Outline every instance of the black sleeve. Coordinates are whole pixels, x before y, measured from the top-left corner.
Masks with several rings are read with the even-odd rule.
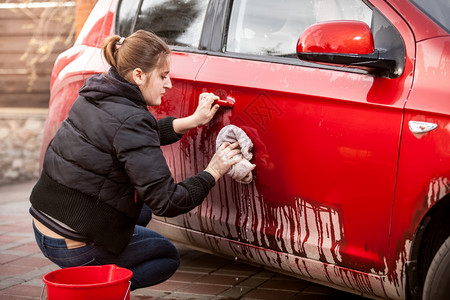
[[[202,171],[195,176],[187,179],[179,183],[181,185],[186,188],[189,193],[192,202],[200,202],[204,199],[215,184],[215,180],[213,176],[208,172]]]
[[[143,115],[139,115],[130,118],[125,122],[117,132],[114,139],[114,147],[119,160],[126,170],[129,178],[136,190],[140,199],[147,203],[155,214],[161,216],[172,217],[190,211],[201,203],[207,195],[215,183],[214,179],[212,175],[204,171],[194,176],[187,179],[179,184],[175,183],[159,144],[159,137],[156,128],[156,122],[147,116]]]
[[[174,143],[181,139],[183,135],[175,132],[173,127],[173,123],[174,117],[167,117],[157,121],[158,123],[159,130],[160,134],[160,141],[161,145],[166,145]]]

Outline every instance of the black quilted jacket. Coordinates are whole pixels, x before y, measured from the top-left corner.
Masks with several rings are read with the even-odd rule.
[[[30,199],[33,207],[62,222],[88,238],[94,243],[115,254],[120,253],[129,242],[143,203],[147,203],[156,215],[171,217],[187,212],[201,203],[215,183],[214,178],[208,173],[204,171],[177,184],[172,177],[160,147],[162,145],[176,142],[181,137],[174,132],[172,124],[173,118],[167,118],[157,121],[147,108],[139,88],[123,79],[113,67],[107,74],[101,74],[91,77],[80,90],[79,96],[73,105],[66,120],[62,124],[46,152],[42,175],[33,190]]]

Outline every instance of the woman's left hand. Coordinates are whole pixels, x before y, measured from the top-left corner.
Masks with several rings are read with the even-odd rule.
[[[192,116],[195,123],[195,127],[207,124],[213,117],[219,108],[218,104],[213,105],[214,101],[221,99],[213,93],[202,93],[199,97],[199,102],[195,112]]]

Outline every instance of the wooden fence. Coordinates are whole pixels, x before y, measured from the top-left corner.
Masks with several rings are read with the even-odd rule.
[[[18,0],[6,1],[2,0],[0,4],[0,107],[25,107],[44,108],[48,106],[51,71],[57,55],[72,45],[74,41],[75,20],[75,2],[61,1],[24,1]]]

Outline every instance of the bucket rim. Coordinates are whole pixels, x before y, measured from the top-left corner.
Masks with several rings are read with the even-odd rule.
[[[65,268],[60,269],[50,272],[43,276],[43,282],[47,285],[53,287],[65,288],[80,289],[87,289],[95,287],[100,287],[112,285],[116,284],[123,281],[129,282],[134,272],[126,268],[119,267],[116,265],[109,265],[91,266],[81,266]],[[47,277],[53,274],[63,272],[68,270],[81,269],[108,267],[112,266],[116,267],[113,269],[120,269],[125,270],[128,274],[122,278],[110,281],[104,282],[94,283],[82,284],[78,284],[58,283],[48,280]]]

